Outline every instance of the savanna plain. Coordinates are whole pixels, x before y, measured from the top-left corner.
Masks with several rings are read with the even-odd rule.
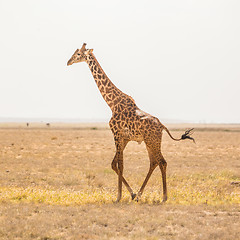
[[[165,133],[163,134],[162,153],[168,163],[167,173],[168,201],[162,205],[162,185],[160,168],[156,169],[151,177],[139,202],[133,201],[123,185],[123,197],[120,203],[114,203],[117,196],[117,176],[111,168],[111,162],[114,156],[115,148],[112,134],[106,124],[44,124],[30,123],[28,127],[24,123],[15,124],[0,124],[0,239],[37,239],[41,240],[54,239],[211,239],[240,239],[240,125],[165,125],[170,129],[173,136],[180,137],[188,127],[195,127],[194,135],[196,144],[189,140],[175,142]],[[124,152],[124,175],[136,194],[139,189],[149,169],[149,161],[144,143],[129,142]]]

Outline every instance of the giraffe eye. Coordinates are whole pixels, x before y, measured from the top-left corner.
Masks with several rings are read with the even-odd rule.
[[[79,53],[76,55],[80,55],[80,53]]]

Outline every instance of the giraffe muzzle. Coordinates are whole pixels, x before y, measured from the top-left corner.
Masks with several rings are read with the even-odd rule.
[[[67,66],[68,66],[73,64],[71,59],[67,62]]]

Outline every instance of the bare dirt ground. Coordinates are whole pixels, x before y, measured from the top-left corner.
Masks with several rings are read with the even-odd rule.
[[[196,129],[194,136],[196,140],[196,145],[191,141],[174,142],[164,132],[162,151],[164,156],[168,163],[168,179],[169,201],[165,204],[160,204],[162,191],[162,187],[160,171],[156,169],[148,184],[140,202],[131,201],[129,194],[125,190],[122,202],[118,204],[113,203],[117,195],[117,175],[110,169],[115,150],[112,135],[106,124],[52,124],[48,126],[44,124],[21,124],[0,124],[0,239],[175,239],[240,239],[240,125],[195,125]],[[124,155],[124,175],[136,193],[140,187],[148,170],[149,162],[144,143],[140,145],[132,141],[126,148]],[[183,132],[183,128],[190,125],[166,125],[171,129],[174,136],[180,137]]]

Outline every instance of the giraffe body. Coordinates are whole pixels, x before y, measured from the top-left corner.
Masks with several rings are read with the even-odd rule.
[[[162,130],[166,130],[170,137],[177,141],[188,138],[193,139],[188,136],[191,130],[190,130],[183,135],[181,139],[174,139],[168,130],[159,120],[159,119],[145,112],[138,108],[133,98],[120,90],[112,83],[103,70],[92,52],[92,49],[85,49],[86,44],[83,44],[82,49],[77,49],[70,59],[67,65],[71,65],[78,62],[85,62],[87,63],[102,96],[112,111],[112,116],[109,122],[110,128],[113,134],[116,148],[116,152],[112,164],[112,168],[118,175],[118,193],[117,202],[122,198],[122,182],[126,186],[132,197],[133,200],[135,197],[137,201],[140,198],[147,183],[154,169],[159,166],[162,174],[163,186],[163,201],[167,201],[166,170],[167,164],[161,153]],[[123,176],[123,151],[129,141],[135,141],[139,143],[143,141],[145,142],[150,161],[150,165],[148,173],[137,195],[133,193],[131,188]]]

